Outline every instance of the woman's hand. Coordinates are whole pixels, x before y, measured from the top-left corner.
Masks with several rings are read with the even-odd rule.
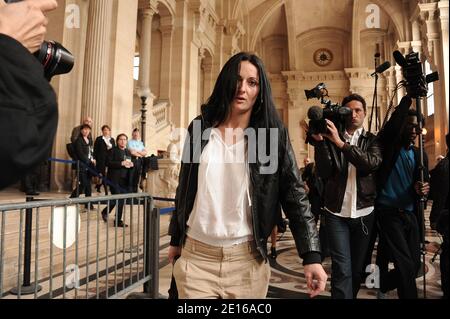
[[[175,260],[175,256],[176,257],[181,255],[181,248],[178,246],[169,246],[168,257],[169,263],[173,264]]]

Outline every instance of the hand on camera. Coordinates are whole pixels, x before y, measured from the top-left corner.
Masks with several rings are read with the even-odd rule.
[[[43,13],[53,10],[57,7],[57,0],[31,0],[5,5],[2,0],[0,0],[0,33],[15,39],[19,42],[32,53],[36,52],[40,47],[44,39],[46,32],[46,27],[48,23],[48,20]]]
[[[322,134],[311,134],[311,135],[315,141],[319,142],[324,140]]]
[[[327,132],[329,133],[322,135],[324,136],[332,142],[339,148],[342,149],[345,144],[346,143],[342,141],[339,135],[338,131],[333,122],[327,119],[326,118],[327,126]]]

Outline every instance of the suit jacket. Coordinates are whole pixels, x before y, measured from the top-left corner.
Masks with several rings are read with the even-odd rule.
[[[106,172],[106,162],[107,158],[108,150],[107,146],[103,138],[103,136],[100,136],[96,138],[94,145],[94,156],[96,160],[96,167],[99,172],[103,174]],[[111,138],[111,143],[114,149],[115,145],[115,141],[114,138]]]
[[[132,172],[133,168],[127,168],[123,167],[121,163],[124,159],[123,154],[120,149],[116,146],[109,150],[107,157],[106,164],[108,168],[108,172],[107,176],[109,180],[116,184],[122,183],[126,178],[128,187],[129,183],[129,178]],[[125,149],[125,155],[131,158],[131,154],[128,149]]]

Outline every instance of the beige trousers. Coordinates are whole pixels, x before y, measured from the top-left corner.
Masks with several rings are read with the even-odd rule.
[[[224,248],[211,246],[187,237],[185,245],[182,250],[181,256],[176,262],[174,266],[173,273],[177,286],[179,299],[261,299],[266,297],[270,276],[270,265],[266,263],[257,250],[254,242],[249,242]]]

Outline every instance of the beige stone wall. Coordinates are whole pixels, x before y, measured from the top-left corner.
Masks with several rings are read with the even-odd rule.
[[[380,62],[388,60],[393,64],[392,51],[399,48],[404,54],[411,49],[421,52],[441,74],[441,81],[435,83],[435,112],[432,139],[426,142],[431,160],[446,151],[443,138],[448,129],[448,1],[439,1],[365,0],[316,1],[302,0],[141,0],[61,0],[58,10],[50,14],[49,37],[63,43],[76,57],[75,67],[70,74],[54,78],[52,83],[58,95],[60,118],[53,156],[67,159],[65,148],[72,128],[80,122],[82,115],[96,115],[95,125],[110,124],[114,135],[123,132],[130,134],[132,127],[140,127],[141,94],[148,91],[147,106],[146,144],[151,153],[167,148],[170,128],[186,127],[199,112],[201,104],[208,98],[221,67],[231,55],[241,50],[254,51],[264,59],[270,77],[277,109],[288,127],[297,159],[300,164],[305,156],[313,156],[312,149],[304,144],[304,133],[299,125],[311,105],[317,105],[319,101],[306,101],[303,91],[323,82],[327,84],[332,102],[339,102],[347,93],[354,92],[363,95],[371,108],[373,85],[374,52],[379,51],[381,55]],[[378,102],[380,117],[384,116],[392,89],[402,77],[399,69],[394,66],[380,77]],[[58,164],[52,167],[52,184],[55,189],[61,190],[69,188],[71,173],[69,169]],[[69,4],[75,4],[80,10],[80,28],[68,28],[65,22],[72,12],[65,12]],[[314,52],[322,48],[332,51],[333,60],[327,66],[320,66],[314,62]],[[367,27],[370,5],[379,7],[379,28]],[[142,55],[139,81],[133,81],[133,59],[135,55]],[[99,127],[94,127],[95,134],[99,134]]]

